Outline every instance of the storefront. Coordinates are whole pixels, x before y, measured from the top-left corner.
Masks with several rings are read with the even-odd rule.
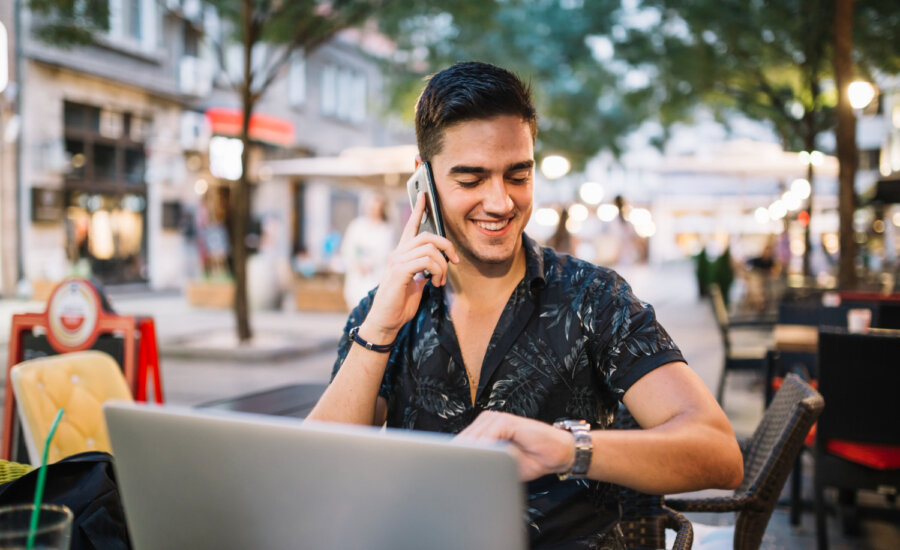
[[[67,101],[64,105],[64,134],[66,155],[71,165],[64,178],[65,229],[67,258],[74,265],[80,265],[103,284],[143,282],[148,281],[147,258],[147,185],[145,179],[146,153],[143,139],[148,122],[129,112],[116,112]]]

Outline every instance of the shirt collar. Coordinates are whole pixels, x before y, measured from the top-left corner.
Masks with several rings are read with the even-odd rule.
[[[523,233],[522,239],[526,257],[526,269],[525,280],[533,292],[542,289],[546,286],[544,267],[544,257],[542,248],[537,242],[530,238],[527,234]]]
[[[522,245],[525,251],[526,265],[526,272],[524,278],[528,288],[533,292],[537,292],[546,286],[543,249],[537,242],[524,233],[522,234]],[[439,296],[443,289],[436,288],[429,282],[426,287],[427,291],[431,293],[435,296]]]

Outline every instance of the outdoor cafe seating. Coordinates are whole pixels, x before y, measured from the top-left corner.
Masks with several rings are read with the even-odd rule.
[[[624,488],[619,489],[623,510],[622,529],[630,548],[655,548],[670,547],[674,541],[674,548],[711,548],[732,547],[739,550],[748,550],[760,548],[767,525],[807,433],[823,410],[824,402],[821,396],[797,375],[788,376],[751,437],[740,444],[744,460],[744,479],[733,493],[723,496],[700,498],[677,495],[669,497],[646,495]],[[711,527],[689,522],[679,512],[735,512],[736,517],[734,525],[725,527]],[[625,407],[620,407],[614,425],[618,429],[640,429]],[[665,544],[665,527],[677,533],[675,540]],[[686,541],[688,546],[678,546]]]
[[[810,429],[823,410],[825,402],[820,394],[799,377],[793,374],[788,376],[765,411],[751,438],[740,442],[744,463],[744,478],[733,494],[708,498],[670,497],[665,500],[667,505],[681,512],[736,512],[734,526],[726,528],[711,528],[694,525],[697,548],[704,548],[704,536],[707,532],[712,540],[721,534],[709,532],[727,530],[736,550],[754,550],[760,548],[767,525],[778,501],[779,496]]]
[[[10,376],[16,397],[20,423],[31,463],[40,466],[42,447],[57,412],[61,409],[66,411],[59,428],[49,447],[48,461],[53,462],[78,453],[90,451],[111,452],[108,435],[102,413],[102,403],[111,399],[132,401],[132,394],[118,365],[110,355],[99,351],[82,351],[34,359],[20,363],[11,370]]]
[[[827,550],[828,545],[825,489],[834,487],[839,491],[838,508],[852,525],[854,516],[863,512],[855,496],[858,490],[872,491],[893,502],[900,488],[900,431],[896,428],[900,410],[896,396],[900,383],[898,360],[900,353],[900,331],[885,329],[856,334],[837,329],[824,328],[819,331],[818,346],[818,373],[819,389],[828,404],[817,425],[815,446],[814,487],[818,550]],[[896,517],[898,510],[885,507],[865,511],[871,513],[892,512]]]

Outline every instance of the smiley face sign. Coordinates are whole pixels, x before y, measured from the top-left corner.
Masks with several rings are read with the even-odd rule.
[[[72,350],[77,349],[84,349],[96,340],[100,306],[100,301],[95,289],[85,279],[71,279],[64,282],[55,290],[48,306],[48,338],[59,347]]]

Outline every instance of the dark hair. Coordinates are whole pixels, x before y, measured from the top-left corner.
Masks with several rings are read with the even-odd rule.
[[[537,115],[532,101],[530,88],[511,72],[496,66],[480,62],[462,62],[454,65],[431,76],[417,103],[415,118],[417,143],[420,155],[423,160],[429,161],[442,150],[444,129],[456,123],[487,118],[502,115],[517,115],[529,124],[533,140],[537,134]]]

